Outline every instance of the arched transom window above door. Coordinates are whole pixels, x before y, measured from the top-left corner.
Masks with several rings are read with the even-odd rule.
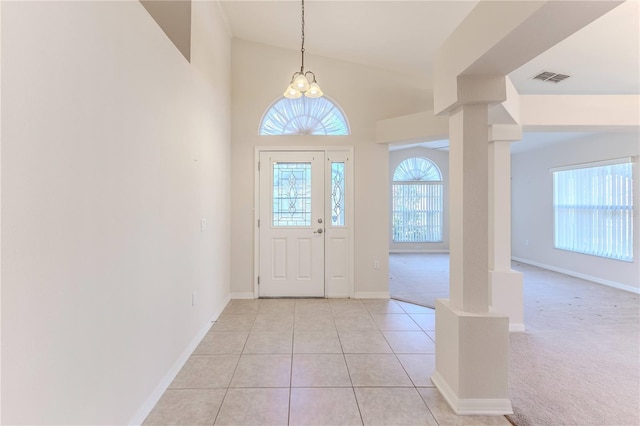
[[[264,135],[350,135],[349,126],[342,109],[335,103],[325,96],[320,98],[309,98],[304,96],[297,99],[288,99],[283,97],[276,101],[265,113],[261,122],[259,134]]]
[[[393,174],[392,195],[392,238],[394,243],[420,243],[443,242],[443,188],[442,175],[438,167],[428,159],[419,157],[413,157],[405,160],[397,166]]]

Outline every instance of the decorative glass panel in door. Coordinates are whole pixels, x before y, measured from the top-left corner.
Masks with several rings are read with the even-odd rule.
[[[345,162],[331,162],[331,224],[334,226],[345,226],[345,213],[344,209],[345,205]]]
[[[273,188],[272,192],[273,222],[273,226],[311,226],[311,163],[273,163],[272,167],[273,171]]]

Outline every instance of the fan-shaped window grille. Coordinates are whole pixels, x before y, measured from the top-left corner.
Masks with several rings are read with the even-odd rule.
[[[260,135],[349,135],[349,128],[345,116],[338,105],[325,97],[317,98],[308,98],[303,96],[297,99],[282,98],[275,102],[264,115],[260,128]]]
[[[393,175],[392,196],[392,232],[393,242],[400,243],[418,243],[439,242],[443,241],[443,191],[442,174],[436,165],[427,159],[414,157],[404,160],[396,169]]]
[[[393,181],[442,181],[442,176],[440,171],[436,165],[427,159],[421,158],[410,158],[403,161],[396,169],[393,176]]]

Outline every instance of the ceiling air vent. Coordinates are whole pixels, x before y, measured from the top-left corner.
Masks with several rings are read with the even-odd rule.
[[[570,77],[569,75],[566,75],[552,72],[544,71],[540,73],[531,78],[534,79],[541,80],[543,81],[557,83],[566,79]]]

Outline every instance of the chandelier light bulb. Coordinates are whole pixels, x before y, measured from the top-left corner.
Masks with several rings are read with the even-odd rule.
[[[285,91],[283,95],[285,98],[292,99],[296,99],[301,97],[302,96],[302,92],[296,89],[293,85],[289,85]]]
[[[305,93],[305,96],[309,98],[318,98],[323,96],[323,93],[319,86],[316,82],[313,82]]]
[[[304,75],[300,73],[294,80],[292,86],[296,89],[302,92],[308,91],[309,87],[309,83],[308,79]]]

